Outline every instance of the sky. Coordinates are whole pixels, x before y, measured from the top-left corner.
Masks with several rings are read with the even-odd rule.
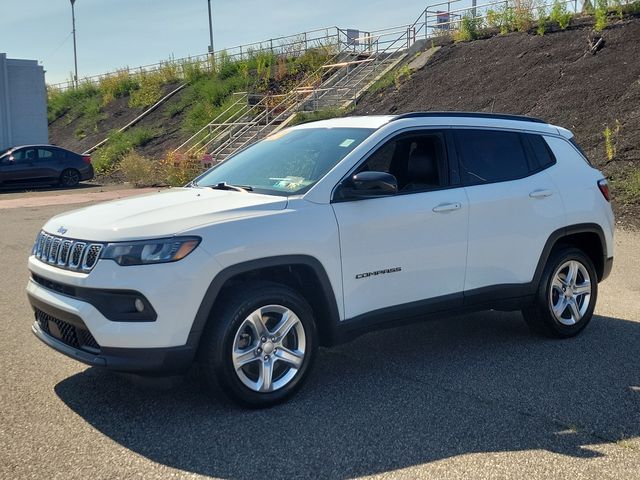
[[[155,63],[172,57],[177,58],[206,53],[209,40],[207,0],[76,0],[75,7],[79,78],[107,72],[126,66],[132,67]],[[335,26],[366,31],[412,23],[426,6],[425,0],[369,0],[363,1],[331,0],[272,0],[268,2],[256,0],[212,0],[215,50],[324,27]],[[51,84],[67,80],[71,77],[73,69],[73,49],[70,0],[0,0],[0,51],[10,58],[36,59],[46,70],[46,81]]]

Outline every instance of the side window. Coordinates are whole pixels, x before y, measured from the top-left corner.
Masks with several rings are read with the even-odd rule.
[[[525,134],[524,136],[527,138],[530,144],[535,158],[540,168],[544,169],[556,163],[556,159],[551,149],[542,135],[534,134]]]
[[[19,150],[13,152],[14,161],[22,163],[23,162],[27,162],[32,161],[36,159],[36,150],[32,148],[28,148]]]
[[[464,183],[468,185],[498,182],[526,177],[532,169],[529,164],[520,133],[488,130],[464,129],[456,132],[458,150],[460,155],[461,167],[461,176]]]
[[[438,132],[402,135],[387,142],[372,154],[358,169],[356,173],[364,171],[379,171],[389,173],[396,177],[398,184],[398,191],[402,193],[416,191],[421,191],[440,188],[448,185],[448,176],[444,135]]]
[[[44,160],[51,159],[54,155],[52,151],[48,149],[39,148],[38,151],[38,159],[40,160]]]

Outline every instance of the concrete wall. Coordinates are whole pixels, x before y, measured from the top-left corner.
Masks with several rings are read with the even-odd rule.
[[[47,102],[46,91],[43,68],[34,60],[8,59],[4,53],[0,53],[0,150],[17,145],[39,143],[48,143]]]

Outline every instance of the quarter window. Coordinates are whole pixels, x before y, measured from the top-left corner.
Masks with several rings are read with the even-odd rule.
[[[556,162],[556,159],[547,143],[544,139],[542,135],[532,134],[526,134],[526,136],[529,140],[535,157],[538,163],[540,168],[544,169]]]
[[[531,171],[521,138],[520,133],[499,131],[470,129],[456,131],[458,148],[460,153],[461,167],[461,175],[464,183],[468,185],[498,182],[521,178],[527,176]]]

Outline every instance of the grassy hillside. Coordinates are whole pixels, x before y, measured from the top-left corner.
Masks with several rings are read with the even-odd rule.
[[[257,52],[240,61],[232,61],[222,53],[216,65],[208,65],[197,62],[166,62],[154,73],[131,73],[124,70],[103,78],[98,84],[84,83],[76,89],[63,91],[49,90],[48,107],[50,142],[82,153],[107,137],[109,141],[93,153],[94,164],[100,173],[112,170],[124,155],[133,149],[146,156],[160,158],[229,107],[234,102],[233,93],[244,91],[261,93],[286,91],[306,74],[316,70],[335,53],[331,47],[306,50],[304,54],[294,57],[281,57],[268,52]],[[188,85],[126,132],[118,134],[118,130],[183,83]]]

